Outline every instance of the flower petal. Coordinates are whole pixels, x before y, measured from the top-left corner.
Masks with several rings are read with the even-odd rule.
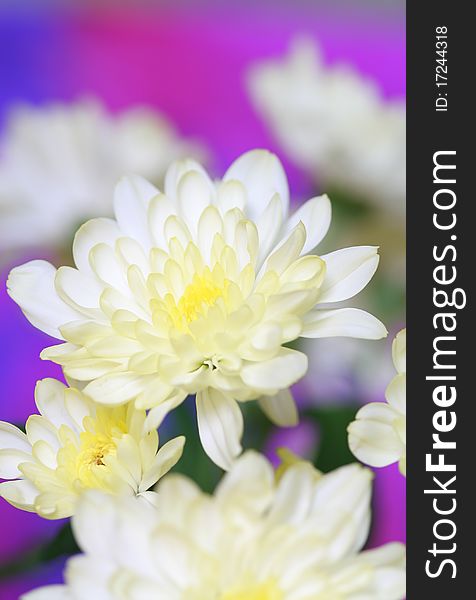
[[[219,483],[214,494],[218,501],[223,505],[229,502],[230,506],[238,505],[238,498],[243,510],[259,518],[267,510],[273,498],[275,482],[275,473],[269,461],[261,454],[252,450],[248,450],[236,460],[231,471],[225,474]]]
[[[30,481],[24,480],[18,480],[16,481],[11,481],[0,483],[0,497],[2,497],[12,505],[23,510],[34,512],[34,502],[39,492],[35,486]]]
[[[287,388],[298,380],[305,374],[308,364],[307,356],[300,352],[290,349],[282,348],[280,354],[275,358],[265,361],[253,363],[249,363],[243,367],[241,374],[243,380],[248,386],[264,393]]]
[[[100,308],[100,296],[105,286],[96,277],[68,266],[62,266],[57,271],[55,277],[55,288],[58,296],[66,303],[80,313],[80,317],[84,319],[84,315],[97,320],[101,320],[102,316]]]
[[[125,372],[114,374],[106,375],[90,382],[84,389],[83,393],[90,397],[95,401],[101,404],[119,405],[127,402],[133,399],[139,395],[150,380],[151,376],[146,376],[132,372]]]
[[[310,464],[303,461],[299,461],[286,470],[284,472],[278,483],[275,496],[272,507],[267,518],[267,526],[278,526],[289,524],[297,524],[308,516],[313,498],[316,481],[316,472]]]
[[[205,262],[209,262],[212,245],[216,234],[223,234],[223,222],[220,214],[218,210],[215,206],[208,206],[202,213],[200,216],[197,227],[198,228],[197,237],[198,244]]]
[[[370,403],[362,408],[357,415],[357,419],[348,426],[349,446],[353,454],[364,463],[377,467],[385,466],[398,461],[404,452],[403,444],[397,435],[392,423],[395,418],[395,413],[386,403]]]
[[[359,569],[372,569],[373,575],[370,585],[372,585],[371,592],[374,598],[384,598],[390,600],[398,600],[406,596],[405,573],[405,545],[398,543],[390,543],[380,547],[363,552],[355,560]]]
[[[304,318],[304,326],[300,337],[311,338],[338,337],[343,336],[356,338],[377,340],[387,336],[387,331],[383,323],[371,314],[359,309],[349,308],[344,309],[326,310],[314,310],[309,312]]]
[[[163,420],[172,409],[176,407],[184,401],[188,394],[179,390],[170,398],[164,401],[157,406],[151,409],[148,413],[144,423],[144,432],[150,431],[159,427]]]
[[[177,200],[178,185],[183,176],[190,171],[196,171],[208,178],[208,176],[204,168],[196,161],[192,159],[175,160],[169,167],[165,175],[164,184],[164,192],[168,199],[174,202]]]
[[[75,537],[82,550],[92,554],[98,561],[102,558],[106,561],[110,560],[111,540],[114,540],[117,530],[117,520],[118,516],[115,510],[115,503],[105,501],[105,495],[97,490],[93,490],[80,499],[72,524]]]
[[[406,415],[406,374],[402,373],[395,376],[387,387],[385,395],[390,406],[403,415]]]
[[[0,449],[13,449],[25,452],[31,452],[31,445],[26,435],[18,428],[12,424],[0,420]]]
[[[177,209],[173,202],[165,195],[160,193],[152,199],[149,205],[148,212],[148,216],[149,228],[154,241],[156,248],[166,248],[165,229],[165,224],[169,217],[177,215]],[[154,252],[154,247],[151,252]]]
[[[179,436],[169,441],[160,448],[151,467],[143,474],[139,488],[139,492],[143,492],[147,490],[152,486],[178,462],[182,455],[185,442],[185,436]]]
[[[406,329],[402,329],[396,336],[393,342],[392,347],[392,356],[395,367],[398,373],[406,373]]]
[[[15,268],[10,272],[7,283],[8,292],[11,297],[19,306],[31,324],[49,335],[58,339],[63,339],[59,329],[62,324],[79,319],[82,315],[64,302],[57,294],[54,283],[56,274],[56,270],[52,264],[42,260],[34,260]]]
[[[293,397],[289,389],[280,390],[275,396],[262,396],[258,401],[261,408],[271,421],[276,425],[284,427],[288,427],[297,425],[299,418],[297,408]]]
[[[198,393],[196,400],[198,425],[200,437],[204,450],[215,463],[225,470],[229,470],[237,456],[241,453],[242,447],[240,442],[243,432],[243,417],[237,402],[232,398],[212,389],[208,389]]]
[[[245,211],[246,199],[246,191],[242,183],[235,180],[229,181],[221,181],[218,185],[216,201],[216,205],[220,210],[221,214],[225,215],[227,211],[237,208],[241,211]]]
[[[73,257],[77,268],[82,271],[87,272],[92,272],[89,261],[89,254],[92,248],[101,242],[113,248],[117,240],[122,234],[117,224],[113,219],[105,218],[97,218],[88,221],[79,228],[75,235],[73,243]]]
[[[30,452],[8,448],[2,448],[0,451],[0,478],[5,479],[11,479],[19,477],[22,475],[18,468],[21,463],[33,460]]]
[[[124,234],[140,242],[145,249],[149,248],[151,244],[147,216],[147,210],[151,199],[160,192],[146,180],[138,176],[129,176],[121,179],[117,185],[114,194],[114,211],[119,227]]]
[[[55,426],[46,418],[37,414],[33,414],[28,417],[25,428],[29,440],[33,447],[36,442],[41,441],[47,442],[51,447],[56,450],[59,448],[60,444],[58,437],[58,432]]]
[[[339,468],[329,473],[319,480],[313,502],[313,513],[316,520],[319,524],[319,531],[328,538],[326,555],[331,562],[340,560],[360,550],[368,536],[371,514],[370,509],[372,472],[358,464],[351,464]]]
[[[200,217],[202,213],[212,200],[214,190],[213,185],[208,177],[204,173],[195,170],[186,172],[179,181],[177,191],[178,203],[180,210],[180,214],[190,227],[192,233],[196,233]]]
[[[66,386],[61,382],[51,378],[47,378],[37,382],[35,389],[35,402],[41,414],[57,428],[64,424],[73,429],[77,429],[77,425],[72,418],[65,405],[65,396]]]
[[[328,254],[321,257],[326,263],[326,276],[322,284],[320,291],[319,303],[325,303],[342,301],[352,297],[361,291],[367,284],[373,276],[377,268],[379,260],[378,251],[378,247],[366,246],[359,246],[342,249]]]
[[[273,195],[273,196],[264,210],[257,220],[256,225],[259,237],[259,255],[258,259],[259,265],[264,260],[275,243],[282,226],[283,214],[282,203],[278,194]]]
[[[119,258],[114,249],[110,246],[104,243],[97,243],[91,250],[89,255],[91,267],[96,277],[104,284],[115,288],[125,295],[129,295],[129,290],[127,282],[125,269],[118,259]]]
[[[310,199],[305,203],[289,218],[286,228],[286,232],[290,232],[301,220],[306,229],[306,242],[302,250],[302,254],[306,254],[312,250],[320,243],[327,233],[331,222],[332,212],[330,200],[327,195],[323,195]]]
[[[301,255],[306,239],[306,231],[302,222],[299,222],[289,235],[279,242],[266,261],[260,272],[260,276],[265,271],[273,270],[279,273],[281,273],[295,261]]]
[[[244,184],[248,195],[246,213],[252,220],[256,220],[264,210],[275,193],[279,194],[282,204],[282,213],[285,218],[288,212],[289,202],[289,190],[286,175],[279,159],[273,154],[265,150],[251,150],[240,156],[230,167],[225,174],[224,181],[237,180]]]

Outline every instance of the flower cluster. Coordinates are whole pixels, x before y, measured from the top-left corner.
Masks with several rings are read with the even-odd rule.
[[[397,101],[389,102],[383,100],[376,86],[347,65],[325,66],[315,43],[307,38],[296,38],[284,59],[266,61],[252,66],[248,75],[249,93],[258,111],[262,115],[284,150],[293,161],[322,183],[373,201],[400,219],[404,214],[405,182],[405,103]]]
[[[196,143],[181,140],[174,128],[164,116],[146,107],[131,108],[114,116],[108,114],[97,100],[81,100],[70,105],[57,103],[38,107],[23,106],[15,108],[8,117],[0,151],[0,249],[22,246],[56,245],[69,240],[76,227],[84,220],[97,215],[108,216],[112,213],[111,188],[124,173],[136,173],[160,184],[170,160],[190,155],[201,156],[203,152]]]
[[[114,202],[115,219],[93,219],[78,229],[72,250],[76,266],[56,268],[44,261],[33,261],[13,270],[8,281],[9,293],[36,327],[65,342],[42,351],[42,357],[61,364],[68,377],[88,383],[83,392],[97,402],[111,406],[133,401],[138,409],[151,409],[148,422],[151,428],[190,394],[196,394],[199,432],[205,451],[221,468],[228,469],[241,450],[242,416],[237,403],[258,399],[263,410],[279,425],[296,424],[296,410],[288,388],[307,372],[307,355],[284,345],[300,337],[350,336],[377,340],[387,334],[381,321],[360,309],[336,308],[335,304],[353,297],[368,283],[378,266],[377,248],[369,246],[347,248],[319,256],[310,253],[326,235],[332,214],[327,196],[312,198],[290,217],[287,178],[277,157],[259,149],[243,155],[229,169],[220,183],[213,182],[200,165],[192,160],[174,163],[166,173],[164,194],[142,178],[125,178],[117,185]]]
[[[139,411],[131,405],[104,407],[97,405],[79,391],[52,379],[46,379],[37,384],[35,398],[40,414],[30,416],[26,424],[26,434],[13,425],[0,421],[0,477],[11,480],[0,484],[0,495],[16,507],[37,513],[46,518],[53,519],[68,517],[73,514],[78,497],[87,489],[99,489],[114,494],[137,494],[147,496],[147,490],[180,459],[185,438],[180,437],[170,441],[158,450],[159,441],[157,431],[144,432],[145,411]]]
[[[242,454],[243,415],[239,404],[257,400],[264,413],[277,425],[296,425],[299,415],[289,387],[307,372],[307,355],[289,345],[297,339],[342,336],[376,340],[386,336],[385,326],[370,313],[338,304],[352,298],[368,284],[378,265],[377,247],[351,247],[320,255],[314,252],[331,224],[331,205],[327,196],[314,197],[290,215],[287,176],[275,155],[256,149],[236,159],[220,181],[213,181],[200,164],[190,159],[173,163],[166,172],[163,192],[139,176],[122,178],[115,190],[113,218],[95,218],[78,229],[73,245],[74,268],[35,260],[11,270],[7,290],[33,325],[62,342],[43,351],[41,357],[60,364],[70,386],[51,379],[38,382],[35,397],[39,414],[29,417],[25,431],[0,421],[0,478],[0,495],[15,506],[52,520],[72,516],[75,536],[84,554],[68,561],[65,585],[40,589],[26,596],[33,599],[152,598],[167,600],[312,600],[332,598],[401,600],[404,595],[404,550],[398,543],[361,553],[369,528],[371,471],[353,464],[324,475],[304,461],[293,458],[274,472],[267,460],[251,450]],[[159,448],[158,426],[190,395],[195,395],[200,439],[208,456],[227,472],[212,497],[202,493],[192,480],[168,472],[181,457],[185,438],[178,436]],[[401,372],[401,342],[394,351]]]
[[[72,523],[83,554],[69,560],[66,570],[66,585],[50,586],[26,595],[25,600],[88,600],[92,598],[154,598],[168,600],[313,600],[337,599],[400,600],[404,597],[404,552],[401,544],[388,544],[376,550],[360,552],[369,528],[371,471],[356,465],[350,465],[324,475],[305,462],[299,462],[287,468],[277,481],[269,461],[250,450],[242,456],[222,481],[212,497],[202,493],[195,483],[182,476],[170,475],[158,485],[156,503],[145,506],[129,498],[108,499],[98,493],[89,495],[81,505]]]

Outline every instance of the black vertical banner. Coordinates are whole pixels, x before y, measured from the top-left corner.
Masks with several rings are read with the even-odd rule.
[[[408,349],[407,433],[408,475],[408,599],[415,600],[424,598],[465,600],[476,596],[472,582],[476,570],[473,538],[476,506],[476,469],[474,465],[476,433],[474,422],[476,359],[474,316],[474,280],[476,276],[476,192],[471,185],[474,172],[475,104],[471,47],[476,34],[467,4],[435,0],[429,3],[413,2],[407,4],[407,183]]]

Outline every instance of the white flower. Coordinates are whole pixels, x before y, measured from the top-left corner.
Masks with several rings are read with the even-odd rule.
[[[350,424],[348,428],[350,449],[358,459],[367,464],[377,467],[382,467],[398,461],[401,473],[406,476],[406,328],[397,334],[392,347],[393,360],[397,373],[388,386],[386,392],[387,403],[370,403],[360,409],[356,416],[356,420]]]
[[[25,106],[14,109],[7,121],[5,134],[0,143],[0,248],[4,249],[17,246],[60,243],[69,240],[75,228],[86,219],[97,216],[109,216],[112,212],[110,189],[123,173],[137,173],[159,184],[171,159],[199,152],[192,145],[179,139],[175,131],[163,116],[145,108],[135,108],[124,111],[117,116],[108,115],[98,102],[82,101],[70,105],[52,104],[39,108]]]
[[[51,378],[38,382],[35,395],[36,404],[41,414],[30,416],[26,424],[26,434],[13,425],[0,421],[0,478],[11,480],[0,484],[0,496],[18,508],[36,513],[48,519],[64,518],[73,515],[79,497],[88,489],[99,489],[112,494],[149,496],[147,490],[178,461],[182,453],[184,437],[175,438],[158,450],[159,439],[156,430],[144,434],[145,411],[139,411],[131,404],[112,408],[97,406],[80,392]]]
[[[362,77],[349,66],[326,67],[322,63],[318,49],[312,40],[297,38],[284,59],[264,61],[250,68],[248,80],[249,93],[257,108],[290,158],[326,186],[341,188],[350,193],[376,202],[400,217],[405,213],[405,110],[403,102],[384,101],[375,85]]]
[[[33,261],[13,270],[8,281],[9,293],[36,327],[67,343],[46,349],[41,356],[61,364],[69,378],[90,382],[83,391],[95,401],[106,404],[120,404],[134,399],[138,408],[153,409],[149,415],[150,428],[189,394],[196,394],[199,431],[205,450],[216,463],[227,470],[241,450],[242,416],[237,403],[259,398],[262,408],[278,424],[294,424],[298,416],[288,387],[304,375],[308,366],[306,355],[283,345],[299,337],[351,336],[378,340],[387,334],[381,322],[363,310],[327,306],[353,297],[370,281],[379,261],[376,247],[347,248],[321,256],[307,255],[326,234],[332,214],[327,196],[312,198],[288,219],[288,185],[282,166],[274,155],[257,149],[242,156],[230,168],[222,181],[214,185],[201,166],[192,160],[174,163],[166,174],[165,195],[141,178],[124,178],[115,189],[115,220],[95,219],[82,226],[74,238],[73,253],[77,268],[63,267],[57,270],[45,261]]]
[[[104,498],[99,494],[91,494],[83,500],[73,522],[73,529],[84,554],[70,559],[65,570],[65,586],[51,586],[26,594],[24,600],[122,600],[136,598],[163,600],[400,600],[405,596],[404,547],[399,543],[388,544],[375,550],[360,552],[368,533],[370,517],[371,472],[357,465],[346,466],[324,476],[309,464],[301,462],[290,466],[277,481],[268,460],[253,452],[247,452],[235,464],[212,496],[204,495],[193,482],[183,476],[169,475],[160,482],[155,506],[140,507],[132,499]]]

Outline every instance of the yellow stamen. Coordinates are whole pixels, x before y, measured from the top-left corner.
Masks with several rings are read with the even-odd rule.
[[[69,428],[63,426],[59,432],[63,447],[59,450],[58,457],[59,469],[57,475],[61,478],[65,485],[71,485],[74,489],[81,488],[92,488],[109,489],[110,481],[110,466],[107,458],[115,455],[117,450],[117,443],[127,431],[126,414],[126,408],[121,406],[113,409],[98,408],[95,416],[87,416],[83,421],[84,430],[79,435],[79,442]]]
[[[96,467],[105,467],[105,460],[108,455],[114,454],[116,450],[116,446],[113,440],[102,434],[97,435],[89,432],[83,432],[80,436],[81,446],[76,459],[76,465],[77,477],[85,487],[92,487],[96,485],[93,481],[95,479],[92,470]]]
[[[201,275],[195,274],[191,283],[187,285],[180,299],[176,302],[172,294],[168,294],[164,299],[154,299],[153,304],[153,309],[165,310],[170,316],[175,327],[182,332],[187,332],[189,324],[207,313],[208,309],[214,305],[221,297],[226,303],[229,281],[206,268]]]
[[[210,279],[204,277],[195,275],[192,283],[188,285],[178,303],[177,307],[182,316],[188,323],[194,320],[208,307],[212,306],[218,298],[224,295],[225,289],[220,288]]]

